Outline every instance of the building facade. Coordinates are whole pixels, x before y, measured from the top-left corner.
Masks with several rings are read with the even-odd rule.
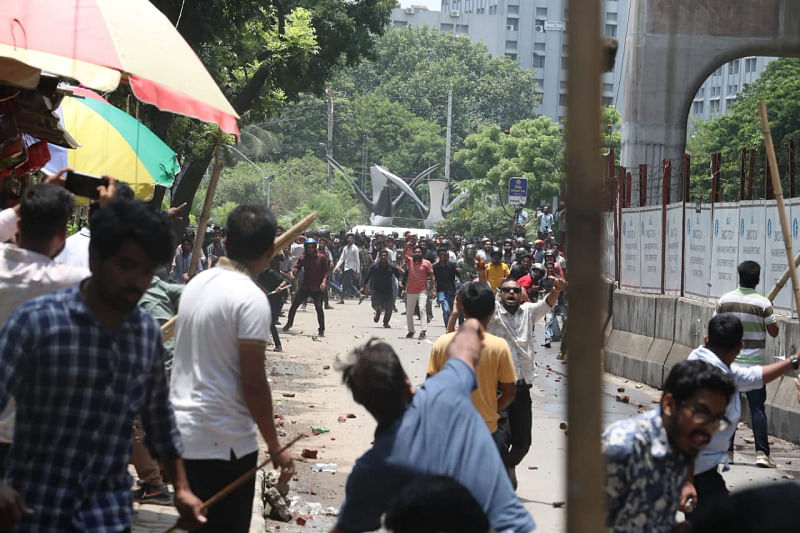
[[[514,60],[522,67],[533,70],[541,103],[535,111],[560,122],[566,118],[567,66],[568,47],[566,29],[568,14],[566,0],[441,0],[441,11],[433,11],[421,6],[397,8],[392,11],[392,24],[396,27],[418,27],[427,26],[483,43],[494,57],[504,56]],[[689,127],[694,120],[710,120],[725,113],[745,84],[755,81],[773,57],[746,57],[729,62],[712,73],[697,92],[690,110]],[[602,103],[623,110],[624,93],[620,85],[627,32],[628,0],[604,0],[603,33],[618,40],[619,45],[614,72],[604,73],[602,80]]]
[[[392,13],[392,24],[396,27],[427,26],[483,43],[492,55],[499,57],[504,56],[514,60],[522,67],[533,70],[541,102],[536,112],[562,122],[566,117],[567,63],[567,40],[566,27],[568,16],[566,0],[442,0],[440,12],[420,7],[395,8]],[[603,75],[602,96],[604,105],[613,105],[621,109],[622,94],[619,88],[627,17],[627,0],[605,0],[604,21],[604,33],[619,40],[620,46],[614,71]]]

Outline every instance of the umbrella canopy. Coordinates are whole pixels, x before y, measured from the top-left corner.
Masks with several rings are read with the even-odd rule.
[[[163,110],[218,124],[223,131],[238,134],[237,114],[194,52],[166,17],[147,0],[3,0],[0,12],[0,57],[79,82],[83,85],[104,92],[114,90],[124,76],[136,97]],[[16,72],[0,79],[27,83],[23,87],[31,88],[31,72],[24,69],[8,69]],[[20,78],[8,80],[8,76]]]
[[[51,159],[44,170],[52,172],[68,166],[78,172],[99,176],[105,174],[130,184],[138,198],[145,200],[152,198],[155,184],[171,187],[176,174],[180,169],[175,153],[149,129],[133,117],[110,104],[97,94],[86,89],[70,88],[75,97],[68,96],[64,98],[59,109],[65,128],[81,146],[70,151],[50,144]]]

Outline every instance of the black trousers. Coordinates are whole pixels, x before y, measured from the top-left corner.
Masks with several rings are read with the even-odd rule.
[[[206,500],[244,473],[257,465],[257,451],[238,458],[231,452],[231,460],[198,460],[184,459],[184,464],[189,484],[195,495],[202,500]],[[204,533],[249,533],[255,487],[255,480],[245,483],[212,506],[208,508],[207,523],[198,531]]]
[[[11,446],[11,443],[0,443],[0,481],[4,477],[5,471],[5,463],[6,457]]]
[[[273,341],[276,348],[281,347],[281,343],[277,327],[278,318],[283,300],[282,295],[278,294],[268,296],[268,300],[270,305],[271,311],[272,321],[270,325],[270,329]]]
[[[504,465],[508,468],[512,468],[520,464],[530,449],[532,442],[532,404],[529,385],[519,381],[516,386],[515,398],[502,414],[501,418],[498,422],[498,429],[493,435],[501,455]]]
[[[384,324],[388,325],[391,317],[393,313],[394,299],[390,290],[388,293],[379,293],[373,290],[371,304],[372,302],[372,307],[376,312],[380,311],[384,313],[383,322]]]
[[[324,333],[325,327],[325,321],[323,303],[323,294],[321,290],[312,291],[305,287],[301,287],[297,292],[290,308],[285,328],[290,328],[293,324],[296,312],[299,306],[303,303],[310,297],[313,299],[317,317],[319,331]]]
[[[691,523],[693,519],[696,519],[717,503],[730,496],[723,477],[719,473],[716,468],[710,470],[694,476],[694,484],[697,494],[697,503],[693,512],[686,515],[686,519]]]

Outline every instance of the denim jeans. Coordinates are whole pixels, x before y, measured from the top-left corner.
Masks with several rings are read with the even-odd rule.
[[[759,389],[749,391],[745,393],[747,398],[751,415],[751,422],[754,438],[756,451],[761,451],[768,455],[770,454],[770,450],[768,440],[768,424],[765,411],[766,389],[767,388],[763,387]]]
[[[455,293],[451,293],[437,292],[437,300],[441,307],[445,327],[446,327],[454,304]]]
[[[554,338],[561,338],[561,329],[559,325],[557,317],[560,315],[565,322],[567,315],[567,309],[565,304],[558,303],[548,314],[545,329],[545,343],[549,342]]]

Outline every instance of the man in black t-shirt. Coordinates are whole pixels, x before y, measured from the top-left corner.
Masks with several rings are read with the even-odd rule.
[[[456,264],[449,261],[449,253],[447,248],[441,247],[438,251],[438,261],[433,266],[433,270],[436,281],[436,285],[438,292],[435,296],[441,307],[445,326],[446,328],[454,302],[456,287],[456,282],[459,275]]]
[[[372,281],[372,306],[375,312],[373,320],[377,323],[380,319],[381,313],[384,313],[383,328],[390,328],[389,322],[393,312],[394,303],[392,278],[394,275],[400,281],[404,274],[400,269],[393,265],[388,260],[388,250],[382,249],[378,254],[378,260],[372,263],[367,270],[365,275],[362,290],[364,294],[369,286],[370,280]]]

